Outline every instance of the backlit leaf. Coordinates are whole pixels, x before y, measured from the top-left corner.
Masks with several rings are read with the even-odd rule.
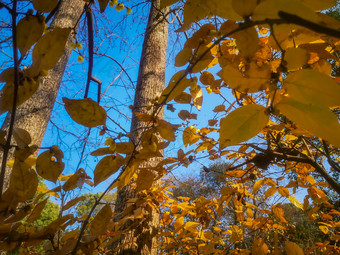
[[[106,116],[107,118],[106,112],[98,103],[89,98],[79,100],[73,99],[68,99],[64,97],[63,101],[65,104],[65,108],[68,113],[73,120],[79,124],[88,127],[95,127],[100,125],[104,125],[106,122]]]
[[[286,241],[285,244],[285,250],[287,254],[288,255],[304,255],[304,253],[302,249],[295,243],[290,241]]]
[[[314,10],[316,11],[325,10],[330,8],[336,5],[337,3],[337,1],[335,0],[321,0],[323,1],[317,0],[301,0],[303,3],[310,7]]]
[[[116,143],[116,149],[115,149],[117,153],[128,154],[134,153],[133,152],[135,148],[135,146],[130,142],[119,142],[121,143]]]
[[[192,49],[188,48],[185,48],[179,52],[176,56],[175,61],[175,66],[178,67],[182,66],[188,63],[192,55]]]
[[[121,166],[122,166],[124,162],[124,158],[118,154],[117,155],[117,156],[110,155],[105,157],[98,162],[94,171],[94,183],[95,187],[97,185],[108,178],[113,174],[118,171]]]
[[[65,165],[62,161],[63,155],[62,151],[60,150],[55,146],[54,146],[49,150],[44,152],[39,155],[36,161],[36,169],[39,175],[45,179],[54,182],[56,182],[58,178],[61,174],[63,170]]]
[[[301,103],[317,105],[329,107],[332,106],[340,106],[340,85],[338,84],[331,78],[325,74],[314,70],[308,69],[304,69],[299,71],[290,73],[284,81],[284,87],[291,98]]]
[[[25,130],[21,128],[14,128],[13,132],[13,136],[16,142],[19,147],[24,147],[28,146],[31,142],[32,140],[30,134]]]
[[[288,199],[290,202],[298,208],[301,208],[299,209],[303,210],[303,205],[298,201],[300,200],[298,200],[293,196],[289,196]]]
[[[185,77],[182,78],[180,82],[178,82],[180,78],[184,75],[184,71],[179,71],[172,77],[169,83],[169,84],[162,93],[160,97],[158,102],[159,104],[166,103],[177,97],[179,95],[189,86],[190,86],[190,80]]]
[[[277,190],[278,189],[274,186],[272,187],[270,187],[265,193],[265,198],[267,198],[275,194]]]
[[[137,190],[140,191],[147,189],[148,189],[152,186],[154,178],[154,174],[149,170],[145,169],[141,169],[138,174],[138,176],[136,182],[137,186]]]
[[[160,120],[158,121],[157,130],[161,136],[163,138],[170,141],[174,141],[175,139],[175,132],[176,128],[171,124],[168,122],[164,120]]]
[[[241,56],[248,59],[252,57],[255,53],[257,50],[259,46],[258,45],[259,41],[258,34],[255,28],[254,27],[250,27],[250,28],[245,29],[238,32],[234,34],[236,41],[237,49],[238,47]]]
[[[37,190],[38,184],[38,179],[37,175],[34,170],[30,168],[30,166],[25,163],[18,160],[16,160],[13,167],[10,178],[10,182],[9,189],[12,194],[15,194],[16,197],[19,202],[23,202],[28,200],[32,198],[35,194]]]
[[[77,188],[82,188],[83,185],[87,176],[84,169],[80,168],[67,180],[63,186],[63,190],[65,191],[69,191],[74,189]]]
[[[191,145],[195,143],[200,139],[200,135],[198,134],[197,133],[196,127],[190,126],[188,127],[186,127],[183,132],[183,141],[185,148],[187,145]]]
[[[258,1],[256,0],[232,0],[232,6],[236,13],[243,17],[250,16],[253,12],[256,6]]]
[[[187,0],[185,3],[183,11],[184,13],[184,23],[189,23],[193,22],[198,21],[204,18],[209,14],[209,10],[208,10],[200,5],[198,1],[192,0]]]
[[[58,0],[33,0],[33,5],[34,9],[40,12],[46,13],[50,12],[57,6],[58,2]]]
[[[194,106],[198,109],[196,110],[200,110],[203,102],[203,94],[201,89],[200,86],[196,85],[198,86],[194,86],[196,87],[190,89],[190,93],[192,97]]]
[[[278,188],[278,192],[280,195],[288,198],[289,196],[289,190],[285,187],[281,186]]]
[[[33,44],[37,42],[42,35],[44,30],[45,26],[44,18],[41,16],[34,16],[28,15],[19,21],[17,25],[17,42],[18,48],[20,51],[21,55],[23,55],[31,48]]]
[[[162,9],[175,3],[179,1],[180,0],[160,0],[160,9]]]
[[[63,54],[66,42],[70,33],[71,29],[67,28],[56,28],[52,31],[47,33],[39,39],[33,50],[33,63],[32,65],[33,73],[39,73],[40,70],[48,70],[54,67],[57,62]]]
[[[266,112],[266,108],[260,105],[254,104],[243,106],[233,111],[226,117],[221,120],[220,131],[220,136],[219,140],[221,149],[227,146],[235,145],[248,140],[256,135],[268,124],[269,116]]]
[[[296,70],[300,68],[307,63],[309,56],[308,52],[305,50],[301,48],[289,48],[285,53],[285,60],[287,63],[287,68],[289,71],[292,70]]]
[[[270,65],[264,64],[261,67],[252,61],[247,71],[243,73],[239,70],[231,65],[227,65],[223,67],[222,71],[221,76],[228,86],[241,92],[251,93],[260,91],[265,89],[270,86],[271,72]]]
[[[283,114],[300,126],[313,134],[322,138],[326,140],[335,146],[340,147],[340,127],[339,123],[335,114],[327,108],[322,106],[309,104],[304,104],[287,97],[285,97],[276,106],[280,111]]]
[[[274,215],[279,221],[283,223],[287,223],[286,219],[284,217],[284,212],[283,208],[279,207],[281,206],[275,205],[277,206],[273,206],[272,209]]]
[[[210,1],[202,0],[198,0],[202,6],[204,6],[209,9],[212,13],[216,15],[229,20],[238,21],[242,20],[242,17],[236,13],[234,9],[232,7],[232,0],[225,0],[221,1],[219,0],[208,0]]]
[[[63,211],[66,211],[67,210],[78,203],[80,201],[83,199],[85,199],[85,197],[84,196],[80,196],[78,197],[77,197],[67,202],[62,208]]]
[[[264,179],[259,179],[261,180],[256,181],[253,187],[253,189],[252,193],[255,194],[264,184]]]
[[[26,101],[35,93],[39,86],[39,80],[35,80],[30,78],[24,78],[24,79],[20,81],[18,89],[17,107],[18,106],[22,104]],[[0,98],[0,113],[2,113],[12,109],[14,96],[14,82],[9,82],[11,83],[6,83],[6,85],[2,88],[1,93],[2,91]]]
[[[48,198],[47,198],[40,202],[36,205],[35,206],[33,210],[26,220],[26,224],[29,224],[33,222],[39,218],[48,200]]]
[[[269,253],[269,249],[264,240],[258,237],[258,238],[255,239],[252,248],[252,255],[265,255]]]
[[[103,234],[107,229],[111,220],[112,216],[112,211],[110,205],[106,204],[97,214],[94,218],[91,224],[90,231],[91,235],[96,236]]]

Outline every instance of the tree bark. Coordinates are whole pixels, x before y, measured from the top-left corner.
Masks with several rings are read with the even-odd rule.
[[[168,25],[165,16],[169,9],[160,10],[160,0],[152,0],[149,18],[145,34],[140,63],[133,109],[137,112],[151,113],[147,110],[146,106],[150,104],[150,100],[160,95],[164,89],[165,77],[165,70],[168,32]],[[143,221],[137,220],[128,223],[125,227],[129,229],[124,232],[121,238],[115,245],[119,250],[118,254],[134,254],[157,255],[156,235],[159,223],[159,214],[150,208],[148,208],[148,215],[144,215]],[[122,213],[127,206],[127,201],[137,196],[136,192],[129,184],[119,191],[116,202],[115,213]],[[131,140],[136,144],[141,137],[146,124],[133,115],[131,126]],[[162,158],[153,158],[146,163],[139,166],[145,168],[155,166]],[[157,116],[163,119],[164,113],[163,111]],[[118,217],[114,220],[118,221],[122,217]]]
[[[14,122],[15,127],[23,128],[30,133],[32,140],[32,144],[40,146],[44,136],[53,108],[65,69],[72,50],[71,45],[73,42],[73,36],[70,35],[66,44],[64,52],[62,56],[53,69],[51,69],[46,77],[40,79],[40,84],[38,89],[33,96],[17,109],[15,123]],[[52,26],[57,26],[63,28],[74,28],[83,11],[85,3],[84,0],[63,0],[56,14],[52,23]],[[8,167],[6,171],[3,190],[8,189],[10,170]],[[3,130],[7,130],[10,124],[10,113],[8,113],[2,127]]]

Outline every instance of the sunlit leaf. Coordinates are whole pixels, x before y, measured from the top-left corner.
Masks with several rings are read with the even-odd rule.
[[[255,239],[252,248],[252,255],[265,255],[269,253],[269,249],[264,240],[258,237],[258,238]]]
[[[329,231],[328,227],[321,225],[320,224],[319,228],[324,234],[328,234],[329,232]]]
[[[278,192],[280,195],[288,198],[289,196],[289,190],[285,187],[282,186],[278,187]]]
[[[306,69],[290,73],[284,81],[284,87],[291,98],[299,102],[300,103],[317,105],[324,106],[340,106],[340,85],[338,84],[331,78],[325,74],[314,70],[309,69]]]
[[[311,133],[324,139],[338,147],[340,147],[340,126],[336,116],[332,111],[325,107],[317,105],[307,104],[301,103],[285,96],[276,106],[280,111],[283,114],[300,126],[305,129],[311,132]]]
[[[203,102],[203,94],[201,89],[200,86],[196,85],[198,86],[194,86],[196,87],[190,89],[190,91],[193,101],[193,103],[197,109],[198,110],[200,110]]]
[[[298,201],[300,200],[298,200],[293,196],[289,196],[288,199],[290,202],[298,208],[301,208],[299,209],[303,210],[303,205]]]
[[[283,208],[279,207],[281,206],[275,205],[277,206],[273,206],[272,209],[274,215],[279,221],[283,223],[287,223],[286,219],[284,217],[284,212]]]
[[[259,179],[261,180],[257,180],[254,185],[253,188],[253,189],[252,193],[255,194],[264,184],[264,179]]]
[[[256,135],[268,124],[269,116],[266,112],[266,108],[260,105],[254,104],[244,106],[233,111],[226,117],[221,120],[220,131],[220,136],[219,140],[221,149],[227,146],[235,145],[248,140]]]
[[[200,5],[198,1],[192,0],[186,0],[185,3],[183,11],[184,13],[184,23],[189,23],[193,22],[198,21],[204,18],[209,14],[209,10],[208,10]]]
[[[98,103],[89,98],[82,99],[78,100],[74,99],[68,99],[64,97],[63,100],[65,104],[65,108],[68,113],[73,120],[79,124],[88,127],[95,127],[100,125],[104,125],[106,122],[106,116],[107,118],[106,112]]]
[[[190,126],[188,127],[186,127],[183,132],[183,141],[185,148],[187,145],[191,145],[195,143],[200,139],[200,135],[197,134],[197,132],[196,127]]]
[[[106,204],[97,214],[94,218],[91,224],[90,231],[91,235],[96,236],[103,234],[107,229],[111,220],[112,216],[112,211],[110,205]]]
[[[264,64],[261,67],[252,61],[247,71],[243,73],[236,68],[231,65],[227,65],[223,67],[222,71],[221,76],[228,86],[241,92],[251,93],[260,91],[265,89],[270,86],[271,72],[270,65]]]
[[[176,130],[175,126],[164,120],[160,120],[158,121],[157,130],[161,136],[163,138],[170,141],[174,141],[176,137],[175,136],[175,130]]]
[[[28,15],[19,21],[17,25],[17,44],[18,48],[20,51],[21,55],[23,55],[31,48],[33,44],[37,42],[40,37],[42,36],[45,26],[44,17],[40,16],[34,16]]]
[[[278,189],[274,186],[272,187],[270,187],[265,193],[265,198],[267,198],[275,194],[277,190]]]

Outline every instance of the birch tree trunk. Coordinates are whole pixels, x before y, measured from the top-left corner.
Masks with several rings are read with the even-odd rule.
[[[169,9],[160,10],[160,0],[152,0],[148,23],[146,29],[141,57],[134,101],[134,111],[138,112],[151,113],[147,110],[146,106],[150,104],[150,100],[160,95],[164,89],[165,77],[165,70],[168,32],[168,26],[165,15]],[[143,221],[138,220],[127,225],[126,228],[131,228],[123,234],[121,239],[114,245],[121,247],[118,254],[132,254],[153,255],[157,255],[156,241],[155,234],[156,236],[159,223],[159,214],[150,208],[148,215],[144,215]],[[126,185],[123,189],[119,191],[116,203],[115,212],[119,213],[123,212],[127,205],[128,200],[137,196],[136,192],[130,185]],[[141,137],[146,124],[142,122],[133,114],[131,126],[131,138],[135,145]],[[160,160],[160,158],[152,158],[147,164],[143,164],[139,167],[151,167],[156,165]],[[165,113],[162,111],[158,117],[163,118]]]
[[[49,70],[48,76],[41,79],[39,87],[35,94],[27,101],[17,109],[15,123],[15,127],[23,128],[30,133],[32,140],[32,144],[40,146],[44,136],[53,108],[60,85],[66,66],[72,50],[71,45],[73,41],[72,34],[69,37],[65,47],[64,53],[53,69]],[[56,14],[52,23],[52,26],[57,26],[63,28],[74,28],[82,13],[85,4],[84,0],[63,0]],[[9,184],[10,169],[7,168],[6,171],[3,190],[6,190]],[[2,127],[3,130],[7,130],[10,124],[10,113],[7,115]]]

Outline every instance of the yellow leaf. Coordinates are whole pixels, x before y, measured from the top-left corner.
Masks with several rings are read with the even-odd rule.
[[[306,69],[290,73],[284,81],[284,87],[291,98],[299,102],[300,103],[317,105],[329,107],[334,106],[340,106],[340,86],[331,78],[325,74],[314,70],[309,69]]]
[[[9,188],[10,192],[16,196],[17,201],[22,202],[26,201],[32,198],[35,194],[37,190],[38,184],[38,179],[37,175],[34,170],[31,169],[30,166],[25,163],[18,160],[15,160],[15,161],[11,174],[10,179],[10,183]]]
[[[114,154],[115,152],[115,150],[113,150],[109,147],[103,147],[105,148],[100,148],[92,152],[91,153],[92,156],[101,156],[109,154]]]
[[[175,97],[174,101],[181,104],[190,104],[191,102],[191,97],[192,99],[191,95],[185,92],[181,92],[177,97]]]
[[[50,12],[57,6],[58,2],[58,0],[33,0],[33,5],[34,9],[40,12],[46,13]]]
[[[222,0],[224,1],[216,0],[208,0],[210,1],[202,0],[197,0],[199,1],[201,6],[205,6],[207,8],[214,14],[223,18],[230,20],[237,21],[241,21],[242,17],[236,13],[234,9],[232,7],[232,0]]]
[[[117,153],[128,154],[132,154],[135,149],[134,145],[130,142],[119,142],[121,143],[116,143],[116,149],[115,149]]]
[[[100,8],[100,12],[103,13],[105,10],[110,0],[98,0]]]
[[[285,58],[284,58],[287,63],[287,67],[288,71],[295,70],[296,70],[304,66],[307,62],[309,58],[309,55],[307,51],[301,48],[290,48],[286,50],[285,54]]]
[[[47,198],[35,205],[33,210],[26,220],[26,224],[29,224],[33,222],[39,218],[48,200],[48,198]]]
[[[208,45],[207,46],[203,45],[204,46],[199,46],[199,47],[195,53],[195,57],[193,61],[190,63],[193,63],[194,64],[191,70],[192,73],[197,73],[207,68],[209,68],[217,64],[218,63],[218,59],[212,55],[214,48],[209,50]],[[198,60],[199,57],[199,62]]]
[[[260,67],[256,63],[252,62],[251,63],[248,70],[244,74],[236,68],[231,65],[227,65],[223,67],[222,71],[221,76],[228,86],[241,92],[250,93],[261,91],[266,89],[270,85],[271,73],[270,65],[264,64]]]
[[[178,84],[178,82],[180,78],[184,75],[185,71],[179,71],[172,77],[169,83],[169,84],[162,93],[159,99],[158,104],[161,104],[166,103],[177,97],[179,95],[189,86],[190,86],[190,80],[185,77],[184,76]]]
[[[192,55],[192,49],[188,48],[185,48],[182,50],[176,55],[175,60],[175,66],[178,67],[182,66],[188,63]]]
[[[106,204],[97,214],[94,218],[91,224],[90,231],[91,235],[96,236],[96,237],[104,233],[107,229],[111,220],[112,216],[112,211],[110,205]]]
[[[20,51],[21,55],[25,55],[26,52],[31,48],[33,44],[37,42],[42,35],[45,27],[44,17],[40,16],[35,16],[29,15],[19,21],[17,25],[17,44],[18,48]]]
[[[295,243],[294,242],[286,241],[285,244],[285,250],[287,254],[288,255],[304,255],[304,253],[302,249]]]
[[[200,139],[200,135],[197,134],[196,127],[190,126],[186,128],[185,128],[183,132],[183,141],[185,148],[187,145],[191,145],[195,143]]]
[[[210,85],[214,83],[215,79],[213,75],[209,72],[208,71],[204,71],[201,75],[199,79],[200,81],[203,85]]]
[[[190,91],[191,97],[192,95],[193,102],[195,106],[198,110],[200,110],[203,102],[203,94],[201,89],[200,86],[197,85],[195,88],[191,88]]]
[[[194,0],[187,0],[185,3],[183,11],[184,13],[184,18],[183,22],[185,23],[189,23],[193,22],[198,21],[204,18],[209,14],[209,10],[208,10],[200,5],[198,1]]]
[[[290,202],[298,208],[301,208],[299,209],[303,210],[303,205],[293,196],[289,196],[288,199]]]
[[[232,235],[229,239],[229,242],[232,243],[238,242],[242,242],[243,238],[243,232],[241,228],[236,225],[233,225],[232,228]]]
[[[140,191],[148,189],[152,186],[154,178],[154,174],[149,170],[145,169],[141,169],[138,174],[137,181],[136,180],[137,186],[137,190]]]
[[[289,196],[289,190],[285,187],[281,186],[278,188],[278,192],[280,195],[288,198]]]
[[[162,9],[175,3],[179,1],[180,0],[160,0],[160,9]]]
[[[118,156],[112,156],[114,155],[107,156],[100,160],[96,166],[94,172],[94,183],[95,187],[97,185],[108,178],[113,174],[118,171],[121,166],[122,166],[124,162],[124,158],[118,154],[116,155]]]
[[[31,142],[32,141],[31,138],[30,134],[25,130],[21,128],[14,128],[13,132],[13,136],[16,142],[19,147],[24,147],[28,146]]]
[[[337,3],[337,1],[335,0],[321,0],[323,1],[317,0],[299,0],[302,2],[306,5],[312,8],[313,10],[318,11],[325,10],[330,8],[336,5]]]
[[[76,204],[83,199],[85,199],[85,197],[83,196],[79,196],[81,197],[77,197],[67,202],[67,204],[62,207],[62,210],[65,211],[72,207],[72,206]]]
[[[284,212],[283,208],[279,207],[281,206],[275,205],[277,206],[273,206],[272,209],[274,215],[279,221],[283,223],[287,223],[286,219],[284,217]]]
[[[87,176],[84,169],[80,168],[67,180],[63,186],[63,190],[65,191],[69,191],[74,189],[78,187],[78,188],[82,188],[83,185]]]
[[[89,98],[78,100],[72,99],[68,99],[64,97],[63,100],[65,104],[65,108],[68,113],[73,120],[79,124],[88,127],[95,127],[101,125],[105,125],[107,115],[105,110],[96,102]]]
[[[35,93],[39,86],[39,80],[35,80],[31,78],[27,77],[20,81],[18,89],[17,106],[21,105],[22,104],[26,101]],[[14,84],[13,82],[9,82],[2,88],[1,93],[2,91],[0,98],[0,113],[2,113],[12,109],[14,96]]]
[[[322,138],[326,140],[336,146],[340,148],[340,126],[336,116],[332,111],[325,107],[321,106],[301,103],[285,96],[276,106],[279,111],[286,116],[292,121],[313,134]]]
[[[265,198],[267,198],[275,194],[277,190],[278,189],[274,186],[272,187],[270,187],[265,193]]]
[[[62,151],[58,149],[59,148],[53,146],[49,151],[44,152],[39,155],[36,161],[36,169],[39,175],[45,179],[51,181],[55,183],[62,172],[65,166],[65,165],[62,161],[63,155]]]
[[[236,12],[238,14],[242,17],[246,17],[251,15],[257,5],[258,0],[232,0],[232,6],[233,8]]]
[[[328,234],[329,230],[326,226],[321,226],[323,225],[319,226],[319,228],[324,234]]]
[[[267,18],[272,19],[276,19],[280,18],[277,12],[282,11],[291,14],[296,15],[304,19],[317,23],[321,20],[319,18],[316,14],[311,8],[305,5],[299,0],[266,0],[268,1],[263,1],[256,7],[252,16],[254,20],[263,20]]]
[[[136,172],[140,163],[137,161],[138,162],[133,162],[129,164],[129,165],[125,170],[117,181],[112,185],[111,189],[117,187],[118,191],[120,190],[129,183],[129,182],[133,177],[133,176]]]
[[[254,27],[250,27],[250,28],[245,29],[238,32],[234,34],[234,36],[236,40],[236,44],[241,56],[247,59],[249,59],[254,56],[254,55],[258,48],[259,41],[258,34],[255,28]]]
[[[252,255],[265,255],[269,253],[269,251],[268,247],[264,241],[263,239],[259,238],[255,238],[252,248]]]
[[[269,116],[266,112],[266,108],[260,105],[254,104],[243,106],[233,111],[226,117],[221,120],[220,131],[220,136],[219,140],[221,149],[227,146],[235,145],[248,140],[256,135],[268,124]]]
[[[309,174],[306,178],[306,182],[307,180],[310,184],[314,185],[315,183],[315,179],[310,175]]]
[[[175,136],[175,130],[176,130],[175,126],[164,120],[159,120],[156,128],[162,138],[163,138],[170,141],[174,141],[176,137]]]
[[[188,221],[190,222],[186,222],[184,226],[184,229],[189,231],[193,233],[197,233],[198,232],[197,230],[197,226],[201,225],[200,223],[194,222]]]
[[[33,76],[38,74],[42,70],[48,70],[53,68],[62,55],[64,51],[65,45],[69,35],[71,29],[67,28],[56,28],[52,31],[47,33],[39,39],[33,50],[32,56],[33,60],[31,71]]]
[[[256,181],[253,187],[253,189],[252,193],[254,194],[262,187],[264,183],[264,179],[262,179],[257,181]]]

